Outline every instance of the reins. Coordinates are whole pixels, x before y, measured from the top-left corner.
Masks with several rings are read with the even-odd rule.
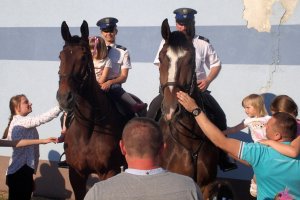
[[[182,147],[188,151],[191,157],[194,170],[193,177],[194,181],[197,182],[197,172],[198,174],[197,165],[199,152],[200,152],[203,146],[205,140],[204,136],[198,135],[195,134],[194,129],[197,124],[194,118],[190,119],[193,120],[193,125],[190,127],[183,123],[179,117],[184,115],[191,116],[192,116],[191,113],[190,113],[183,109],[184,108],[180,105],[179,104],[179,109],[177,112],[168,123],[168,125],[170,132],[171,137],[178,145]],[[174,132],[173,130],[181,135],[190,139],[199,141],[199,143],[196,149],[189,147],[184,144],[176,137]],[[191,95],[195,92],[195,86],[196,88],[195,81],[195,73],[193,73],[192,83],[190,84],[187,90],[184,91],[188,91],[190,96]],[[180,131],[176,128],[175,124],[178,124],[190,134],[185,134],[181,133],[184,131]],[[197,97],[199,97],[201,101],[200,105],[201,109],[205,112],[205,110],[202,95],[197,95]],[[164,85],[165,88],[168,85],[172,85],[177,87],[179,88],[182,86],[178,86],[178,84],[171,82]]]

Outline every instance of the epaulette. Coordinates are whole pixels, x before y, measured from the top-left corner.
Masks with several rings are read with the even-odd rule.
[[[198,36],[198,39],[203,40],[209,43],[209,39],[206,38],[202,36]]]
[[[116,48],[122,49],[122,50],[126,51],[126,47],[124,47],[120,45],[116,45]]]

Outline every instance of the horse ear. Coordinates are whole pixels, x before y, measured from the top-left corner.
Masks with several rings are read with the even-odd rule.
[[[168,22],[168,21],[167,17],[162,23],[161,30],[162,37],[167,41],[169,38],[171,32],[170,29]]]
[[[83,39],[88,40],[89,35],[89,31],[88,24],[84,19],[80,29],[81,30],[81,34]]]
[[[71,36],[68,25],[67,24],[65,21],[63,21],[61,27],[61,33],[64,40],[64,41],[68,42],[66,41],[70,41],[71,37]]]

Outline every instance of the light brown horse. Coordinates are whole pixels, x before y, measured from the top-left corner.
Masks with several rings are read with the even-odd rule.
[[[160,65],[160,77],[161,91],[163,98],[161,109],[162,115],[159,122],[164,134],[164,139],[167,145],[167,149],[163,155],[162,162],[163,166],[168,170],[189,176],[194,178],[203,191],[207,184],[215,180],[217,173],[217,168],[219,157],[219,149],[207,139],[191,114],[184,110],[182,106],[177,102],[176,92],[182,90],[190,94],[202,108],[202,110],[206,111],[196,84],[195,67],[195,50],[191,38],[188,38],[184,33],[177,31],[171,32],[167,19],[165,19],[162,24],[161,30],[165,43],[159,55]]]
[[[61,107],[69,113],[72,113],[71,121],[67,130],[65,141],[65,146],[66,160],[69,165],[69,177],[77,200],[83,199],[86,193],[86,182],[90,173],[97,173],[102,180],[106,179],[120,172],[120,166],[126,167],[125,159],[121,153],[118,145],[124,125],[128,121],[130,117],[125,117],[118,112],[112,100],[108,97],[107,93],[101,90],[96,80],[93,62],[88,42],[89,31],[87,22],[83,21],[81,28],[81,37],[77,36],[71,36],[68,25],[63,21],[61,29],[62,36],[65,42],[63,49],[60,53],[59,82],[59,88],[57,92],[57,99]]]

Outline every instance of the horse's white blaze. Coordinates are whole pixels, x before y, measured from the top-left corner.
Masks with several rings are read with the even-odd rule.
[[[166,54],[170,60],[169,68],[168,73],[168,82],[175,82],[175,79],[177,71],[177,61],[182,57],[186,55],[187,51],[181,49],[177,52],[176,52],[171,48],[169,47]]]
[[[181,49],[176,52],[173,49],[169,47],[166,54],[170,60],[168,72],[168,82],[176,82],[175,77],[176,79],[177,69],[177,64],[178,60],[186,55],[187,51]],[[167,119],[171,119],[172,115],[175,111],[176,109],[175,105],[171,105],[171,106],[168,112],[167,110],[166,117]],[[175,87],[171,85],[169,86],[168,87],[171,92],[173,92],[172,91],[174,88]]]

